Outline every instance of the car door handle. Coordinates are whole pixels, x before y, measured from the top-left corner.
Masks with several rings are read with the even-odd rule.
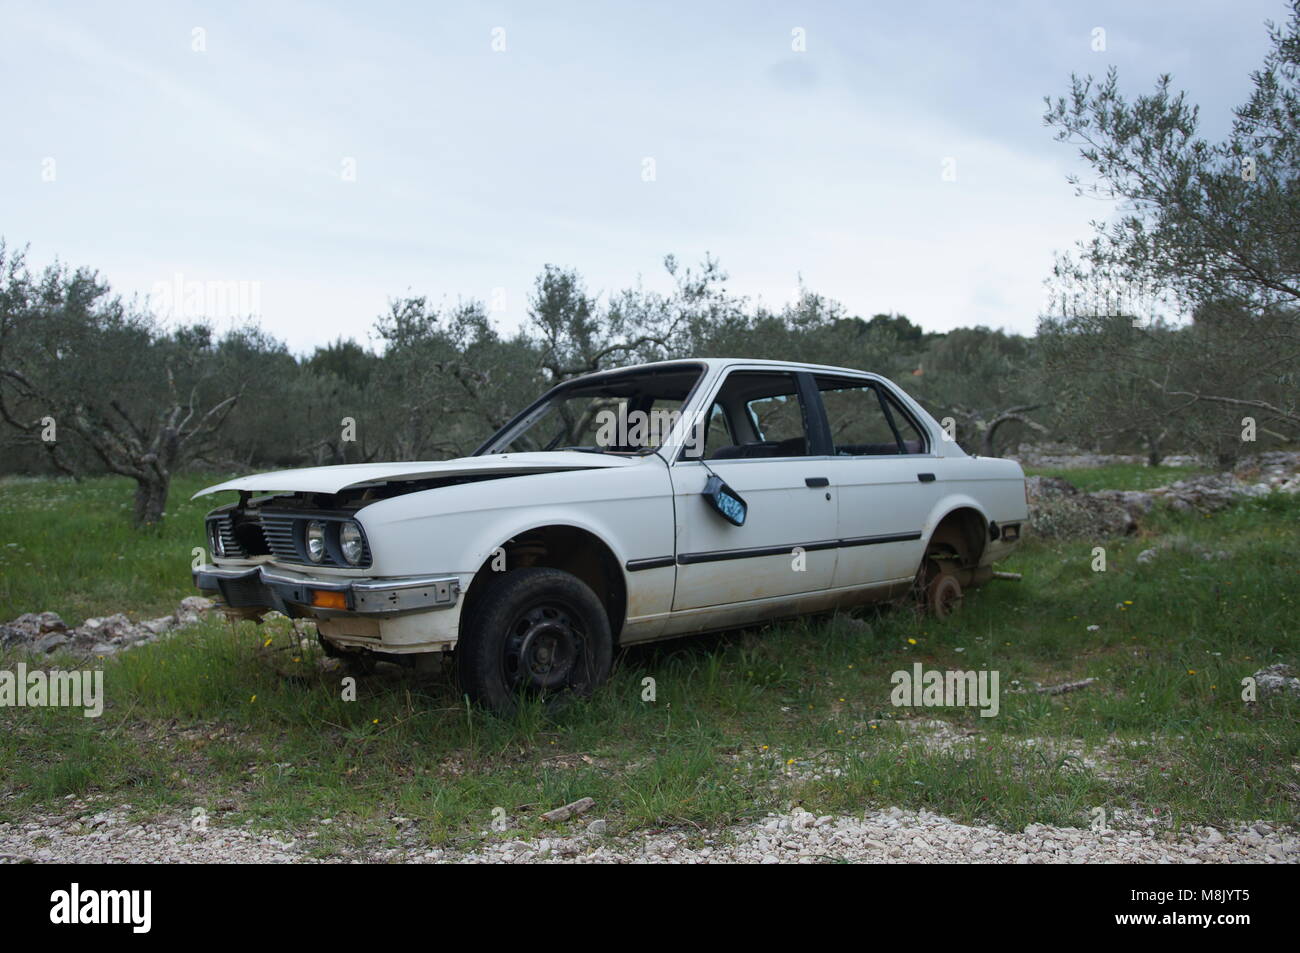
[[[829,486],[829,479],[824,477],[808,477],[804,479],[807,487],[814,488],[819,488]]]
[[[935,473],[918,473],[917,476],[919,481],[925,483],[934,482],[936,478]]]

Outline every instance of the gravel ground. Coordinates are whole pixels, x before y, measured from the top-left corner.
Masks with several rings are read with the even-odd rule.
[[[211,826],[201,831],[193,828],[196,819],[179,815],[143,823],[129,818],[129,804],[119,809],[104,812],[61,815],[36,815],[19,823],[0,823],[0,862],[83,863],[271,863],[303,860],[303,852],[289,839],[236,827]]]
[[[639,838],[603,836],[604,820],[584,818],[568,826],[579,832],[538,839],[489,841],[475,851],[430,850],[414,846],[339,853],[322,859],[339,862],[596,863],[809,863],[828,861],[891,863],[1300,863],[1298,832],[1259,822],[1225,831],[1203,828],[1172,836],[1152,821],[1126,820],[1127,829],[1102,831],[1033,825],[1018,833],[961,824],[930,812],[893,809],[859,817],[815,817],[800,811],[714,832],[662,832]],[[145,822],[131,821],[125,808],[101,813],[37,816],[17,824],[0,824],[0,862],[141,863],[239,863],[316,862],[321,859],[310,851],[314,833],[299,839],[220,826],[194,831],[192,818],[178,816]]]

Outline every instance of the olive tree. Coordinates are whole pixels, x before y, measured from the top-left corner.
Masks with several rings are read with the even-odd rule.
[[[1035,373],[1037,357],[1030,339],[998,329],[978,327],[954,329],[946,334],[934,336],[920,358],[910,381],[902,382],[938,418],[952,417],[955,440],[968,451],[992,457],[1005,449],[1015,436],[1029,432],[1045,436],[1050,429],[1041,421],[1047,402]]]
[[[64,452],[64,442],[71,436],[107,471],[131,478],[136,485],[133,513],[135,526],[148,526],[162,521],[173,473],[202,456],[239,397],[238,391],[214,393],[209,384],[213,370],[211,331],[201,325],[163,333],[149,313],[127,306],[94,271],[51,265],[38,277],[31,276],[22,253],[11,252],[0,242],[0,418],[21,433],[46,444],[51,458],[64,472],[78,472],[84,456]]]
[[[461,302],[443,311],[421,296],[396,299],[374,327],[385,346],[373,397],[382,404],[390,455],[401,460],[469,454],[490,433],[502,427],[521,406],[535,396],[542,384],[537,350],[520,335],[504,338],[490,322],[482,302]]]
[[[547,264],[536,279],[529,301],[527,337],[540,356],[539,364],[551,384],[609,367],[664,359],[680,354],[688,321],[710,308],[712,284],[718,279],[717,263],[706,259],[704,276],[698,277],[688,269],[680,272],[673,256],[665,258],[665,269],[678,281],[675,292],[664,296],[640,288],[626,289],[602,304],[597,296],[589,295],[578,271]]]
[[[1094,175],[1092,182],[1073,179],[1077,192],[1115,201],[1119,212],[1109,221],[1094,223],[1094,237],[1080,246],[1077,260],[1058,265],[1057,277],[1069,282],[1119,284],[1143,294],[1171,294],[1182,312],[1199,316],[1185,331],[1157,336],[1150,344],[1166,373],[1146,377],[1150,389],[1184,402],[1203,444],[1217,444],[1221,454],[1232,450],[1221,441],[1225,418],[1262,415],[1285,435],[1300,435],[1300,391],[1295,386],[1295,368],[1300,365],[1300,162],[1300,0],[1293,0],[1288,24],[1268,27],[1272,48],[1253,75],[1251,97],[1235,110],[1230,133],[1220,142],[1201,136],[1199,111],[1165,74],[1151,93],[1129,100],[1121,91],[1115,69],[1103,79],[1073,77],[1070,94],[1047,102],[1045,120],[1060,141],[1075,144]],[[1062,312],[1060,319],[1080,322],[1085,314]],[[1222,358],[1206,367],[1210,347]]]

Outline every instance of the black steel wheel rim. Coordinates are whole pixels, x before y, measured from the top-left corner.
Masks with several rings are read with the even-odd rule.
[[[572,684],[585,659],[586,637],[577,615],[570,607],[551,601],[531,605],[516,616],[507,633],[502,652],[502,674],[507,685],[516,691],[537,694],[559,690]]]

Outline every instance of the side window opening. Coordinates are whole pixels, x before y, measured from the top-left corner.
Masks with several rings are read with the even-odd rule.
[[[817,383],[826,413],[832,441],[833,451],[836,455],[869,456],[925,453],[928,448],[923,435],[907,413],[886,389],[870,382],[818,377]]]
[[[795,375],[789,372],[735,371],[728,376],[719,392],[709,418],[705,457],[711,460],[807,456],[810,444],[810,431],[807,414]],[[727,407],[732,408],[737,419],[729,419],[722,413],[725,435],[721,425],[715,430],[714,415]],[[738,428],[749,433],[733,433],[732,424]]]
[[[894,429],[903,454],[920,454],[928,452],[928,443],[922,431],[918,428],[913,419],[904,409],[894,396],[881,386],[876,390]]]
[[[777,443],[791,439],[796,439],[804,435],[802,406],[796,395],[775,395],[751,400],[746,406],[760,441],[767,443]]]

